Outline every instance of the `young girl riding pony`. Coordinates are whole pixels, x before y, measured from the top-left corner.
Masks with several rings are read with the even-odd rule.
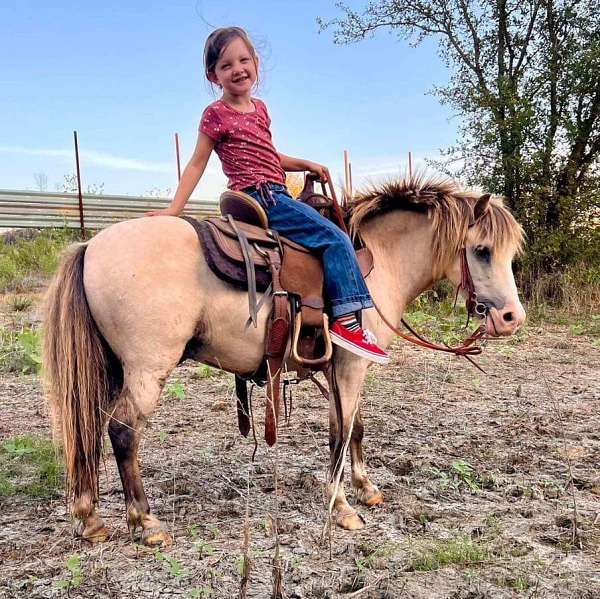
[[[273,146],[268,112],[264,103],[251,95],[258,76],[258,55],[245,31],[237,26],[216,29],[207,39],[204,51],[205,72],[208,80],[222,89],[222,97],[208,106],[202,115],[197,143],[192,157],[184,170],[173,200],[168,208],[150,213],[151,216],[180,214],[202,175],[212,150],[219,156],[230,189],[247,193],[259,202],[266,211],[270,227],[289,239],[318,252],[322,257],[327,298],[331,306],[332,320],[330,331],[332,342],[362,357],[378,363],[386,363],[390,358],[376,343],[374,335],[360,327],[357,317],[358,311],[374,306],[360,271],[351,241],[346,234],[311,207],[292,198],[285,185],[285,171],[309,171],[315,173],[325,182],[330,178],[327,168],[316,163],[278,153]]]

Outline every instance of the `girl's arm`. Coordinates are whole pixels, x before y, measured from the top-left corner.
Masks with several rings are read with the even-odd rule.
[[[167,208],[150,212],[145,215],[150,216],[161,216],[168,215],[177,216],[182,212],[191,194],[195,188],[204,172],[209,158],[214,146],[214,141],[204,133],[200,132],[194,152],[190,160],[184,170],[173,200]]]
[[[278,153],[281,165],[281,166],[285,172],[309,171],[318,175],[321,180],[325,183],[330,179],[329,171],[326,167],[317,163],[299,158],[291,157],[281,153]]]

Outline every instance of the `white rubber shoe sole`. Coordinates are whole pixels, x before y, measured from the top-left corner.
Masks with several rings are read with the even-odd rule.
[[[345,339],[330,330],[330,336],[332,343],[354,354],[371,361],[380,364],[385,364],[389,362],[390,358],[388,355],[384,356],[379,355],[357,346],[349,342]]]

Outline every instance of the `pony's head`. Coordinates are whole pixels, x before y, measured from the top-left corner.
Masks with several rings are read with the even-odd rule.
[[[432,281],[448,278],[457,286],[461,281],[461,250],[465,247],[467,261],[478,302],[486,306],[486,327],[488,334],[496,336],[513,334],[523,323],[526,315],[518,296],[512,269],[512,260],[521,250],[524,238],[522,229],[500,198],[464,191],[453,180],[418,176],[384,183],[359,194],[350,205],[350,227],[354,234],[358,233],[362,223],[375,216],[394,210],[405,210],[425,215],[432,230]]]

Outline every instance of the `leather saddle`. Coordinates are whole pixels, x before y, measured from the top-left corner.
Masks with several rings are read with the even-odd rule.
[[[265,440],[270,446],[275,443],[277,436],[277,422],[280,411],[280,387],[282,366],[290,357],[300,378],[304,378],[316,370],[324,369],[331,359],[332,351],[323,291],[323,271],[321,259],[309,250],[269,229],[267,216],[261,205],[250,196],[242,192],[226,191],[220,198],[221,216],[198,221],[184,216],[197,230],[207,264],[215,275],[230,284],[248,290],[249,316],[247,326],[258,326],[257,314],[268,297],[272,298],[272,308],[266,336],[265,359],[259,371],[245,375],[236,375],[237,412],[240,431],[246,437],[250,430],[247,380],[267,385],[267,402],[265,424]],[[298,199],[311,198],[313,207],[331,209],[327,196],[313,193],[312,181],[308,180]],[[372,268],[372,256],[368,250],[359,252],[359,261],[364,277]],[[343,218],[338,206],[339,217],[332,220],[343,225]]]

